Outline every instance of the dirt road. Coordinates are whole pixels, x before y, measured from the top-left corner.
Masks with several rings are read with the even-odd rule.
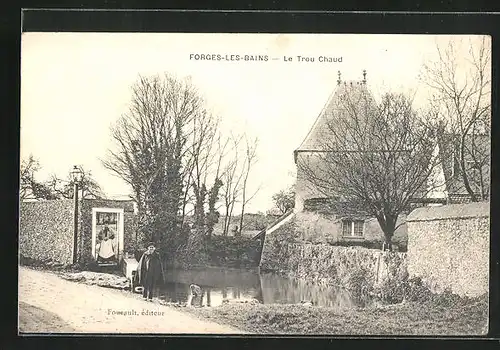
[[[19,333],[36,333],[40,332],[55,333],[143,333],[168,334],[172,333],[241,334],[245,332],[229,327],[199,319],[170,307],[144,301],[137,295],[122,291],[81,284],[64,280],[52,273],[34,270],[20,266],[19,275]]]

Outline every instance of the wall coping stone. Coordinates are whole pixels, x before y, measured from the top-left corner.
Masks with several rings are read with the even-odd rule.
[[[456,204],[437,206],[431,206],[418,208],[414,210],[408,215],[406,221],[408,222],[427,221],[453,219],[459,219],[483,217],[490,217],[490,201],[485,202],[479,202],[463,204]]]

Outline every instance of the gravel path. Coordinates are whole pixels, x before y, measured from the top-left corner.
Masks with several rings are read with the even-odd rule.
[[[245,332],[230,327],[199,319],[170,307],[144,301],[138,295],[127,292],[72,282],[64,280],[52,273],[20,267],[19,272],[19,332],[24,333],[134,333],[176,334],[180,333],[215,334],[241,334]]]

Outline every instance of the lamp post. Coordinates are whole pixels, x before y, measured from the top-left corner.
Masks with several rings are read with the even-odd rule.
[[[78,186],[82,179],[83,171],[75,165],[70,173],[74,188],[74,192],[73,196],[74,200],[74,220],[73,251],[72,255],[73,264],[77,264],[78,234]]]

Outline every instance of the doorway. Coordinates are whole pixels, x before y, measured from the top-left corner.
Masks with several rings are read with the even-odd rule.
[[[117,266],[123,257],[124,235],[124,210],[117,208],[92,208],[92,256],[99,266]]]

